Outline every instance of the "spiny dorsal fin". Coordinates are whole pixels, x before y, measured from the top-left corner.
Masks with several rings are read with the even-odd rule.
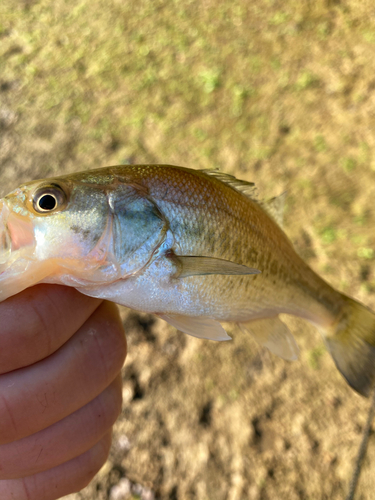
[[[217,169],[203,169],[200,171],[211,176],[230,186],[240,192],[244,194],[254,201],[258,201],[257,198],[257,189],[254,183],[238,179],[232,175],[222,172]]]
[[[286,192],[283,192],[282,194],[267,201],[261,203],[262,208],[266,211],[268,215],[272,217],[277,224],[283,229],[283,221],[284,211],[286,196]]]
[[[217,169],[202,169],[201,171],[225,183],[248,197],[252,200],[260,204],[267,213],[282,229],[283,225],[283,216],[286,196],[286,192],[265,202],[261,202],[258,198],[257,188],[254,183],[238,179],[232,175],[222,172]]]

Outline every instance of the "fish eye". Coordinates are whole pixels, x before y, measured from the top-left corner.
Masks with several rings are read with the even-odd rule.
[[[39,210],[48,211],[55,209],[57,205],[57,201],[56,197],[52,194],[43,194],[37,201],[37,205]]]
[[[40,188],[34,193],[33,198],[33,207],[37,213],[49,213],[61,208],[65,205],[66,201],[66,197],[65,193],[62,188],[56,185],[51,186],[45,186]]]

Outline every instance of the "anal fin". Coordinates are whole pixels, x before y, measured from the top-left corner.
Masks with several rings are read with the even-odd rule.
[[[219,341],[231,340],[224,329],[219,322],[207,317],[195,317],[173,314],[158,314],[158,316],[179,330],[192,336],[204,339]]]
[[[287,326],[277,317],[259,320],[238,324],[243,332],[251,334],[259,344],[269,349],[274,354],[286,360],[295,360],[298,358],[299,350],[298,346],[292,334]]]

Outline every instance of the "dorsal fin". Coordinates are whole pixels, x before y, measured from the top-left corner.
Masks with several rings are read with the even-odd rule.
[[[268,215],[272,217],[275,222],[283,229],[283,221],[284,211],[286,196],[286,191],[280,195],[269,200],[261,203],[262,208],[266,211]]]
[[[208,175],[212,176],[228,185],[247,196],[249,198],[262,206],[262,207],[273,220],[282,228],[283,226],[283,215],[286,196],[286,192],[265,202],[259,200],[258,196],[257,189],[254,183],[238,179],[234,176],[220,171],[217,169],[202,169],[201,171]]]
[[[221,181],[247,196],[254,201],[258,201],[257,196],[257,189],[254,183],[238,179],[232,175],[222,172],[217,169],[203,169],[200,171]]]

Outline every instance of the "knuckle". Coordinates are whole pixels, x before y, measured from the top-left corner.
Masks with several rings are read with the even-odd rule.
[[[52,308],[51,301],[48,302],[48,307],[40,302],[33,301],[29,303],[28,320],[28,335],[29,341],[37,342],[42,353],[43,351],[42,357],[48,356],[52,351],[52,340],[56,335],[56,331],[57,325],[61,324],[60,320],[52,322],[47,320],[50,314],[46,315],[47,310],[51,311]]]
[[[108,457],[111,443],[111,433],[109,433],[88,452],[83,455],[82,459],[86,462],[82,468],[83,472],[81,477],[78,482],[77,487],[77,491],[78,491],[86,487],[91,481],[106,461]]]
[[[96,319],[98,328],[98,335],[96,338],[97,342],[98,356],[106,372],[108,382],[111,382],[116,374],[121,370],[127,353],[127,345],[124,330],[120,319],[116,310],[110,309],[108,310],[107,304],[103,304],[104,307],[99,308],[98,315]]]
[[[95,401],[95,403],[92,408],[92,420],[95,415],[96,424],[95,433],[102,435],[107,432],[112,428],[120,413],[122,408],[122,394],[121,387],[118,382],[119,377],[117,377],[100,395]]]
[[[109,426],[112,427],[121,412],[122,408],[122,394],[121,385],[119,385],[118,380],[118,376],[113,383],[106,389],[110,391],[109,397],[109,401],[105,403],[105,408],[104,408],[107,412],[108,416]]]
[[[117,327],[117,331],[115,331],[115,327],[112,331],[113,335],[110,356],[110,361],[113,373],[116,373],[121,370],[125,360],[127,351],[126,342],[124,331],[121,324],[121,328]]]
[[[0,393],[0,444],[5,444],[13,441],[17,439],[17,427],[15,418],[13,412],[9,403],[4,395]]]

